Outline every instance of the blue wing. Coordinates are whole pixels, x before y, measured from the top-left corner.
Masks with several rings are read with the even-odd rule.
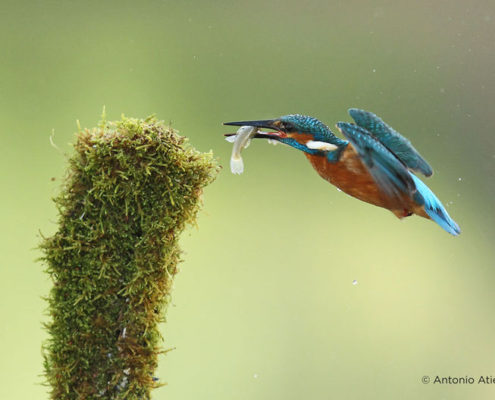
[[[409,141],[389,126],[381,119],[373,113],[355,108],[348,109],[350,115],[354,120],[357,125],[365,129],[387,148],[410,169],[421,173],[427,176],[431,176],[433,172],[431,167],[412,145]]]
[[[340,122],[336,124],[344,136],[348,139],[355,149],[375,181],[384,192],[392,198],[400,201],[402,195],[406,194],[412,196],[416,189],[412,176],[405,165],[386,147],[374,136],[364,128],[350,123]]]

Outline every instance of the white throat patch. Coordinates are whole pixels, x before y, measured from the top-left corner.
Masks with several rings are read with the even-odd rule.
[[[318,141],[314,141],[310,140],[311,141],[306,142],[306,146],[310,149],[312,149],[324,151],[331,151],[335,150],[339,147],[335,145],[330,143]]]

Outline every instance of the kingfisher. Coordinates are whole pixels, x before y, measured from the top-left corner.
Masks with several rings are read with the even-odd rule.
[[[373,113],[352,107],[348,111],[354,122],[337,122],[336,127],[346,139],[338,138],[324,123],[313,117],[296,114],[286,115],[276,119],[230,122],[223,125],[250,126],[260,128],[253,138],[263,138],[282,143],[302,151],[319,175],[345,193],[360,200],[389,210],[400,219],[415,214],[434,221],[447,232],[455,236],[460,234],[460,227],[450,216],[438,198],[413,172],[429,177],[434,172],[430,166],[409,141]],[[271,130],[266,132],[260,129]]]

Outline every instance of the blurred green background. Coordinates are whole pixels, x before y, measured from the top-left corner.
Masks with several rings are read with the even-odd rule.
[[[58,191],[78,118],[84,127],[96,126],[104,104],[109,120],[125,115],[140,117],[155,113],[189,138],[197,149],[214,151],[225,169],[207,191],[198,229],[191,227],[182,239],[185,260],[176,279],[173,298],[163,330],[171,352],[162,357],[157,375],[168,385],[153,392],[157,399],[494,399],[495,385],[422,385],[421,376],[495,376],[495,252],[494,248],[495,80],[495,3],[491,1],[274,1],[270,2],[192,1],[4,1],[0,2],[1,229],[0,238],[0,399],[48,399],[47,388],[43,387],[41,346],[46,307],[42,298],[51,287],[38,258],[39,231],[48,236],[56,229],[56,210],[51,199]],[[230,144],[223,140],[223,121],[270,118],[294,112],[312,115],[332,126],[339,120],[350,120],[345,111],[351,106],[372,110],[410,139],[432,165],[436,174],[427,181],[462,228],[461,236],[455,239],[433,223],[417,217],[399,221],[391,213],[350,198],[317,176],[303,155],[289,148],[257,142],[244,152],[246,172],[239,177],[229,173]],[[61,153],[49,144],[52,131]]]

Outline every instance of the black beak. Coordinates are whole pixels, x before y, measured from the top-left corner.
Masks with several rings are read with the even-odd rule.
[[[272,120],[261,120],[249,121],[227,122],[223,125],[240,126],[253,126],[258,128],[262,128],[274,130],[276,132],[264,132],[260,131],[252,137],[257,138],[270,139],[279,140],[288,136],[283,132],[282,132],[278,126],[278,119]],[[236,134],[226,134],[223,136],[232,136]]]
[[[222,125],[243,126],[252,126],[260,128],[279,130],[275,124],[276,120],[258,120],[256,121],[247,121],[231,122],[227,122]]]

